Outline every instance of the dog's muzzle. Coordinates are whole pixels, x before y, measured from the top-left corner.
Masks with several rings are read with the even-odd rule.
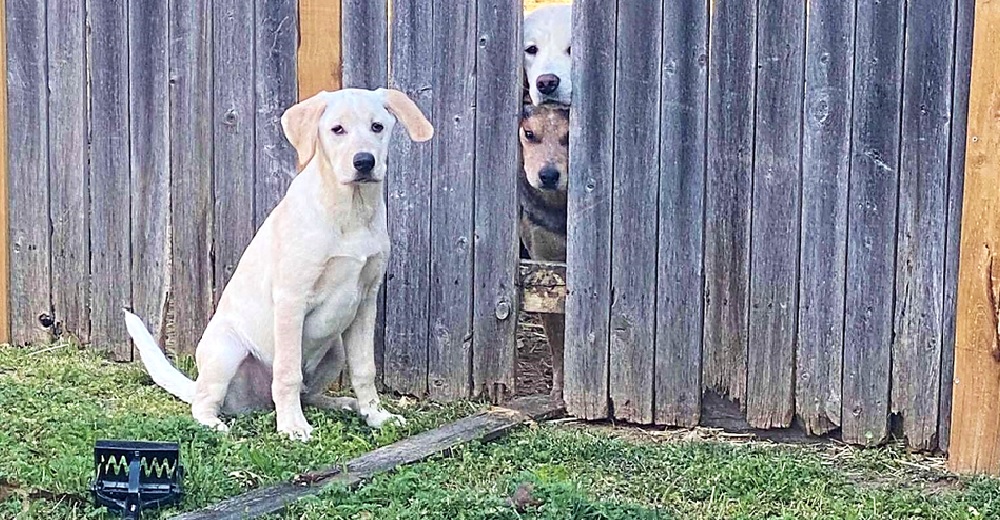
[[[544,189],[556,189],[560,174],[560,173],[557,169],[550,167],[544,167],[539,172],[539,179]]]
[[[556,91],[560,83],[560,78],[553,74],[543,74],[538,77],[536,81],[536,87],[541,94],[550,95]]]
[[[352,163],[355,170],[355,179],[351,182],[360,183],[376,182],[373,176],[373,172],[376,162],[374,155],[367,152],[359,152],[353,156]]]

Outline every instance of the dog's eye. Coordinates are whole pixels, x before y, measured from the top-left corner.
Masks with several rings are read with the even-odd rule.
[[[538,47],[535,45],[531,45],[525,49],[525,52],[530,55],[536,55],[538,51]]]
[[[346,132],[342,125],[336,125],[331,129],[334,134],[339,135],[344,135]]]
[[[384,127],[381,123],[377,122],[373,122],[371,126],[371,130],[376,133],[379,133],[383,131]]]
[[[526,139],[530,142],[537,142],[537,140],[536,136],[534,132],[529,130],[525,130],[524,134]]]
[[[567,55],[571,55],[571,47],[567,47],[566,51]]]

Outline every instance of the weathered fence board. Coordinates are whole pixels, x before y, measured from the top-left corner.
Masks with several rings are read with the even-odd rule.
[[[165,342],[166,304],[169,287],[169,232],[171,191],[170,184],[169,73],[168,0],[129,0],[129,106],[131,182],[132,309],[140,315],[161,345]]]
[[[517,200],[518,130],[521,111],[522,0],[481,0],[477,3],[476,20],[478,47],[476,57],[475,170],[475,202],[473,318],[473,392],[477,395],[488,395],[496,402],[514,396],[515,338],[518,310],[516,287],[518,252]]]
[[[213,0],[213,68],[215,72],[213,101],[214,221],[214,301],[216,305],[241,256],[257,228],[255,220],[255,166],[256,160],[255,53],[246,51],[254,48],[256,23],[254,3],[243,0]]]
[[[896,226],[898,179],[904,9],[902,0],[889,0],[880,2],[863,1],[858,4],[853,132],[852,166],[849,194],[843,399],[842,434],[845,441],[862,444],[878,444],[886,438],[889,406],[890,360],[891,355]]]
[[[617,52],[615,66],[614,121],[611,240],[610,364],[610,398],[615,416],[632,422],[647,424],[653,420],[654,353],[658,235],[659,155],[660,82],[663,20],[662,3],[627,2],[619,5],[617,16]]]
[[[807,433],[824,434],[836,429],[841,424],[841,386],[843,345],[848,185],[850,166],[854,58],[855,2],[813,2],[808,9],[802,138],[801,251],[799,282],[799,306],[796,360],[796,412]]]
[[[34,0],[9,0],[6,5],[8,117],[14,124],[8,135],[9,193],[8,207],[9,229],[11,340],[17,344],[49,342],[51,335],[39,323],[39,315],[51,313],[50,290],[50,253],[49,230],[43,224],[49,219],[48,142],[48,101],[45,3]]]
[[[758,4],[756,101],[755,116],[754,168],[751,199],[750,284],[746,411],[748,424],[756,428],[789,427],[794,414],[794,394],[795,340],[798,309],[798,267],[800,230],[801,146],[804,71],[805,5],[801,0],[760,0]]]
[[[9,188],[9,165],[7,152],[9,129],[8,110],[7,51],[6,2],[0,2],[0,58],[0,76],[5,80],[0,87],[0,343],[6,344],[11,342],[10,329],[11,314],[10,297],[10,267]]]
[[[701,364],[704,290],[702,260],[704,222],[705,158],[708,47],[708,10],[707,3],[663,1],[660,135],[659,242],[655,338],[654,419],[656,423],[689,427],[697,425],[701,414]]]
[[[446,355],[429,361],[428,343],[430,276],[430,242],[431,188],[434,177],[433,162],[434,141],[441,138],[441,125],[435,124],[437,132],[435,140],[429,143],[412,143],[402,128],[398,129],[392,139],[389,168],[386,181],[388,196],[389,227],[393,240],[385,286],[385,334],[384,381],[390,388],[406,394],[422,396],[430,393],[435,398],[456,397],[451,394],[460,388],[465,395],[468,378],[467,359],[449,359]],[[434,123],[439,123],[432,110],[434,91],[432,87],[435,68],[425,62],[437,46],[451,46],[435,38],[466,37],[463,31],[436,31],[432,11],[452,11],[460,7],[451,4],[433,9],[431,4],[417,0],[394,0],[392,13],[389,86],[407,93]],[[449,378],[449,371],[459,371],[464,363],[466,377],[457,381]],[[434,395],[438,391],[446,395]]]
[[[998,334],[998,316],[1000,312],[1000,194],[1000,182],[1000,127],[997,123],[996,113],[1000,90],[1000,4],[979,0],[976,5],[971,84],[970,88],[962,218],[961,252],[957,306],[954,397],[950,444],[949,466],[953,471],[1000,473],[1000,399],[1000,338]]]
[[[433,24],[438,52],[431,59],[432,114],[435,125],[435,136],[431,142],[433,171],[428,188],[430,195],[430,222],[428,328],[427,362],[428,390],[432,396],[441,396],[464,389],[470,391],[472,363],[473,214],[475,119],[475,65],[476,61],[475,6],[474,2],[457,2],[445,7],[440,4],[433,9]],[[459,31],[452,27],[468,28]]]
[[[305,99],[321,91],[332,91],[340,88],[341,68],[340,42],[341,38],[341,2],[325,0],[298,0],[299,42],[297,58],[298,99]]]
[[[95,347],[111,351],[117,360],[131,360],[132,354],[120,309],[131,306],[131,241],[130,220],[129,97],[127,4],[90,3],[88,14],[91,88],[90,93],[91,165],[90,200],[91,231],[90,236],[91,260],[90,265],[92,342]]]
[[[68,0],[50,3],[47,14],[49,110],[48,135],[49,149],[54,152],[49,168],[51,243],[51,293],[53,314],[58,328],[72,328],[68,332],[83,342],[89,342],[90,315],[88,185],[88,123],[87,114],[85,8],[83,0]]]
[[[298,36],[296,0],[256,0],[256,31],[254,36],[256,52],[255,80],[256,86],[255,118],[256,174],[253,185],[255,193],[254,211],[256,231],[284,195],[296,171],[295,151],[285,137],[279,120],[284,111],[298,100],[295,63]]]
[[[954,27],[954,9],[935,8],[943,3],[936,0],[910,0],[906,9],[900,162],[895,297],[895,323],[892,354],[891,411],[902,416],[902,431],[910,446],[922,449],[933,449],[937,442],[938,406],[943,327],[944,271],[950,146],[951,134]]]
[[[749,274],[750,203],[753,160],[754,104],[757,14],[751,2],[726,2],[716,3],[711,14],[710,56],[724,56],[724,59],[710,59],[709,67],[706,204],[704,265],[706,292],[703,367],[703,386],[745,404],[746,393],[747,315]]]
[[[570,146],[570,170],[573,176],[568,192],[568,214],[573,215],[567,222],[567,283],[570,288],[566,302],[564,397],[569,414],[588,419],[606,418],[608,413],[609,339],[609,309],[612,298],[610,282],[611,268],[611,230],[614,127],[614,107],[617,10],[612,2],[585,2],[575,5],[573,10],[574,44],[572,81],[574,107],[587,106],[588,110],[575,111],[571,117]]]
[[[170,111],[170,129],[174,138],[171,143],[171,190],[176,196],[171,197],[172,233],[172,256],[171,295],[177,350],[193,353],[212,312],[214,282],[211,255],[213,241],[212,174],[213,137],[212,104],[213,97],[212,78],[212,12],[210,0],[172,0],[170,15],[170,64],[171,68]]]
[[[938,444],[941,451],[947,452],[949,448],[952,421],[953,389],[955,363],[957,298],[962,219],[962,207],[966,154],[966,145],[972,51],[973,29],[975,14],[975,0],[956,0],[956,15],[954,73],[954,93],[952,111],[951,157],[948,193],[947,223],[945,260],[944,315],[941,364],[940,402],[938,425]]]

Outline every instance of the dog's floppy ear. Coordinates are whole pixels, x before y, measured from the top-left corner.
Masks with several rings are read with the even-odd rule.
[[[434,128],[417,106],[405,93],[394,89],[378,89],[377,91],[382,97],[385,108],[394,114],[406,129],[411,139],[416,142],[423,142],[433,138]]]
[[[280,120],[285,136],[295,149],[298,157],[298,163],[297,170],[300,171],[311,161],[315,154],[318,137],[318,128],[319,120],[327,106],[327,101],[323,98],[324,91],[319,94],[300,102],[286,110],[282,115]]]

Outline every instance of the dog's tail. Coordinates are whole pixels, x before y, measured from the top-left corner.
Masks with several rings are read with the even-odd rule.
[[[187,403],[192,403],[195,392],[195,382],[187,377],[168,360],[140,318],[125,309],[125,316],[127,331],[132,338],[148,373],[157,385]]]

